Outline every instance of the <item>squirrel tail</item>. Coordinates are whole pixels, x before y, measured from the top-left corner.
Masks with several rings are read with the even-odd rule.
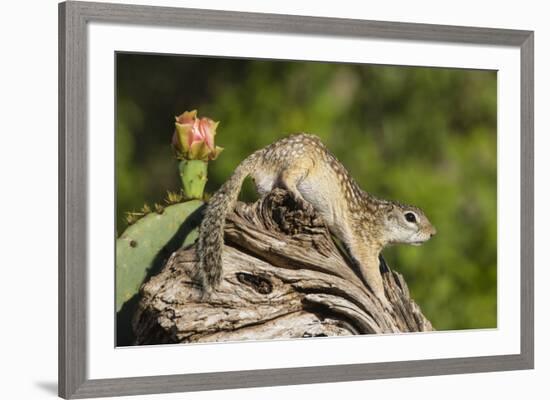
[[[196,273],[199,281],[202,285],[204,292],[216,287],[220,283],[222,274],[222,252],[224,244],[224,229],[226,216],[234,207],[241,189],[244,179],[257,167],[261,157],[261,150],[252,154],[240,163],[232,175],[215,193],[209,200],[199,229],[199,235],[197,244],[198,262]]]

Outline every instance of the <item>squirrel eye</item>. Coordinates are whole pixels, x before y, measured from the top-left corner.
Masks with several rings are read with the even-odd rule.
[[[416,222],[416,218],[414,214],[410,212],[407,212],[405,215],[405,217],[407,221],[412,223]]]

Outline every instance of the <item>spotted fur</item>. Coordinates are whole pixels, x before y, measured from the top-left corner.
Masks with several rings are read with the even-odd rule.
[[[378,258],[381,251],[387,244],[400,243],[419,244],[429,239],[436,231],[420,208],[392,201],[382,200],[362,190],[344,167],[316,136],[302,133],[279,140],[247,157],[236,169],[232,175],[211,198],[206,208],[205,215],[200,227],[198,243],[198,274],[205,290],[209,291],[220,283],[222,274],[223,233],[226,216],[234,207],[244,179],[249,175],[254,179],[258,192],[262,195],[269,193],[275,186],[288,190],[303,207],[313,207],[324,219],[332,233],[344,243],[358,266],[361,276],[383,303],[387,305],[384,293]],[[406,213],[414,213],[415,222],[406,221]]]

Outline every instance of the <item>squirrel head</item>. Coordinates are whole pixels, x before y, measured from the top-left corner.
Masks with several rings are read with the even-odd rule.
[[[436,229],[430,222],[422,210],[417,207],[406,205],[396,202],[388,202],[382,209],[382,221],[384,241],[387,244],[409,244],[417,246],[428,240],[437,233]]]

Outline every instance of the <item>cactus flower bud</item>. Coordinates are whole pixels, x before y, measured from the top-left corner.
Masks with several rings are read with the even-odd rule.
[[[197,118],[197,110],[187,111],[176,117],[175,128],[176,128],[172,138],[172,144],[179,159],[196,160],[215,160],[223,148],[215,145],[214,140],[216,133],[216,129],[219,123],[207,118]]]

